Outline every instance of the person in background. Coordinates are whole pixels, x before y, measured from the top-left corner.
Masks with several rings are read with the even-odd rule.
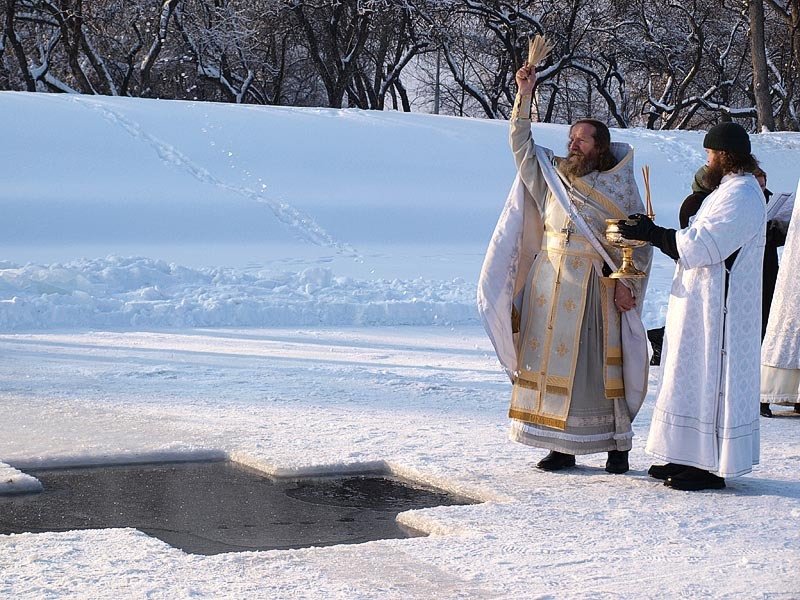
[[[780,267],[777,274],[773,301],[766,329],[766,335],[762,345],[761,366],[761,405],[772,403],[794,406],[794,411],[800,413],[800,277],[797,272],[800,261],[800,209],[795,201],[785,240],[785,246]]]

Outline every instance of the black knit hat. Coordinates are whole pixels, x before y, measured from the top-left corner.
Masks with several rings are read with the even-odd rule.
[[[738,124],[733,122],[723,122],[711,128],[705,136],[703,144],[704,148],[725,151],[739,155],[749,155],[751,152],[751,146],[749,136],[746,130]]]

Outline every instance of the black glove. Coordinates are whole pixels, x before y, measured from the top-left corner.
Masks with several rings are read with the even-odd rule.
[[[646,241],[652,243],[654,240],[654,235],[660,228],[645,214],[636,213],[629,216],[627,221],[623,220],[619,221],[618,229],[623,238]],[[634,220],[635,224],[629,224]]]
[[[767,223],[766,240],[766,245],[775,247],[784,246],[786,241],[787,233],[776,221],[770,221]]]
[[[655,247],[674,260],[679,260],[679,255],[676,242],[676,230],[664,228],[655,224],[647,215],[638,213],[629,215],[628,221],[620,221],[618,227],[620,234],[625,238],[650,242]],[[631,221],[635,221],[635,224],[627,224]]]

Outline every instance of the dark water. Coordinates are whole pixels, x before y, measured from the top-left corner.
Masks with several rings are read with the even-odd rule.
[[[469,504],[470,500],[388,476],[365,475],[297,480],[275,480],[230,462],[197,462],[25,471],[41,481],[45,491],[35,494],[0,497],[0,534],[106,528],[132,527],[190,553],[210,555],[226,552],[296,548],[362,542],[379,539],[412,537],[421,534],[399,526],[394,519],[399,512],[442,505]]]

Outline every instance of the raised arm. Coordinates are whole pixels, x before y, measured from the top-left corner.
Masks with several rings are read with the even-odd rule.
[[[536,75],[533,67],[524,66],[516,72],[516,80],[518,91],[510,121],[510,144],[517,168],[526,187],[539,206],[540,211],[547,191],[547,186],[541,172],[535,152],[534,143],[531,132],[531,108]]]

